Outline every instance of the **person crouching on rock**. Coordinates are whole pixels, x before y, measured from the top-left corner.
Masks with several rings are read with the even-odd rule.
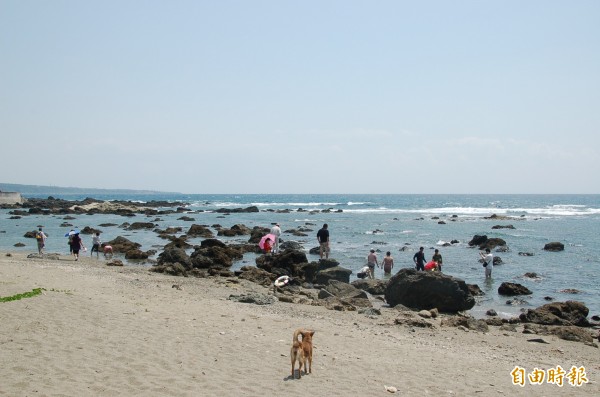
[[[271,240],[272,239],[268,238],[265,241],[264,246],[264,250],[266,254],[270,254],[272,249]]]

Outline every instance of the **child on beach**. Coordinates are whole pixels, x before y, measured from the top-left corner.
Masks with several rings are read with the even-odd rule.
[[[271,240],[272,239],[268,238],[265,241],[264,246],[264,250],[266,254],[270,254],[272,249]]]
[[[100,234],[99,232],[95,232],[97,233],[92,237],[92,241],[93,245],[92,246],[90,255],[93,256],[94,250],[97,254],[97,258],[99,258],[99,250],[101,242],[100,239]]]

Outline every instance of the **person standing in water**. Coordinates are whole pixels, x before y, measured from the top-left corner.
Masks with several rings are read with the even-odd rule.
[[[434,254],[431,260],[437,262],[437,270],[441,272],[442,270],[442,261],[443,263],[442,255],[440,254],[438,249],[435,249]]]
[[[387,254],[386,255],[382,260],[382,265],[384,272],[384,278],[389,277],[391,276],[391,272],[393,268],[394,264],[394,261],[390,251],[389,251],[385,253]]]

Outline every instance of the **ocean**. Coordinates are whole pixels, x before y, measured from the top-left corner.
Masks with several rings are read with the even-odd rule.
[[[365,265],[369,249],[376,249],[380,260],[389,250],[395,261],[394,272],[402,268],[414,267],[412,257],[420,246],[424,246],[427,259],[431,258],[434,249],[438,248],[443,257],[443,272],[480,286],[486,295],[477,298],[477,305],[469,312],[476,317],[483,317],[488,309],[494,309],[503,317],[512,317],[527,309],[540,306],[548,302],[544,297],[550,297],[557,301],[576,300],[584,302],[590,310],[590,315],[600,315],[600,243],[598,237],[600,229],[600,195],[360,195],[324,194],[260,195],[153,194],[149,195],[94,195],[96,199],[137,201],[164,200],[188,203],[193,222],[178,220],[183,214],[152,216],[138,215],[132,218],[115,215],[80,215],[68,222],[81,229],[87,226],[102,230],[102,241],[108,241],[120,235],[143,245],[142,250],[156,249],[159,253],[166,242],[151,231],[128,231],[117,226],[99,227],[105,223],[120,224],[137,221],[153,222],[161,229],[180,225],[186,232],[192,224],[219,225],[228,228],[236,224],[270,227],[274,222],[279,222],[283,231],[282,239],[300,242],[306,250],[309,261],[318,260],[318,256],[308,254],[308,250],[317,246],[316,232],[326,222],[329,226],[331,241],[331,257],[355,272]],[[62,226],[64,216],[32,215],[10,220],[9,210],[0,210],[0,251],[36,252],[35,240],[23,237],[26,232],[34,230],[41,224],[48,236],[47,251],[68,255],[65,233],[71,228]],[[484,235],[505,239],[509,251],[493,253],[502,259],[502,264],[494,267],[492,280],[486,281],[477,248],[468,247],[468,243],[474,235]],[[520,283],[533,291],[532,295],[519,297],[520,301],[498,295],[497,290],[503,281]],[[244,208],[257,205],[261,212],[221,214],[214,211],[221,208]],[[547,252],[542,249],[548,242],[562,242],[566,249],[561,252]],[[255,254],[246,254],[242,260],[235,263],[232,270],[254,264]],[[308,230],[305,237],[296,237],[286,231],[300,228]],[[220,239],[226,242],[247,242],[247,236]],[[81,200],[87,196],[53,195],[68,200]],[[484,219],[494,214],[511,219]],[[91,236],[84,236],[84,243],[91,248]],[[528,272],[538,273],[538,278],[523,277]],[[152,265],[129,262],[126,266],[148,266]],[[492,229],[497,226],[514,226],[514,228]],[[381,270],[376,268],[376,277],[382,278]],[[19,242],[27,246],[19,248],[13,246]],[[453,239],[459,242],[448,245]],[[197,244],[201,239],[190,241]],[[27,196],[41,198],[47,196]]]

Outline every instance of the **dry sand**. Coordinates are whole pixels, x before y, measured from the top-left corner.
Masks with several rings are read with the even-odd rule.
[[[107,267],[104,260],[84,258],[76,262],[66,255],[59,260],[27,259],[25,255],[0,253],[0,297],[7,297],[41,287],[45,289],[41,295],[16,301],[0,303],[0,396],[383,396],[390,395],[383,385],[397,387],[397,395],[507,396],[600,395],[600,351],[596,348],[547,336],[541,337],[550,344],[527,342],[539,336],[499,330],[496,326],[487,333],[440,327],[438,318],[434,329],[422,329],[393,324],[399,312],[386,307],[376,319],[354,312],[335,312],[321,307],[278,302],[272,305],[261,306],[228,300],[229,295],[252,291],[270,294],[269,289],[242,280],[178,278],[150,272],[142,267]],[[588,382],[580,387],[550,384],[517,386],[512,384],[511,370],[517,365],[530,372],[535,368],[549,370],[558,365],[568,371],[573,365],[585,368]],[[291,380],[289,352],[293,330],[300,327],[315,329],[314,372],[300,380]]]

